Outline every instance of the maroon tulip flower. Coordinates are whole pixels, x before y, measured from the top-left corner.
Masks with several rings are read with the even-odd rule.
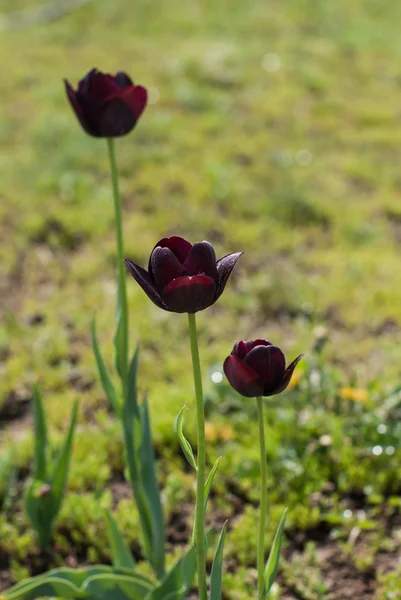
[[[208,307],[216,302],[223,292],[228,279],[236,263],[242,252],[233,253],[216,261],[215,251],[210,243],[206,241],[196,243],[192,245],[183,238],[174,236],[160,240],[153,249],[150,256],[148,271],[128,260],[124,261],[130,273],[155,305],[165,310],[178,313],[195,313]]]
[[[231,354],[224,362],[224,372],[231,386],[242,395],[246,397],[269,396],[278,394],[285,390],[290,382],[294,369],[304,355],[300,355],[286,368],[285,357],[281,349],[262,339],[253,341],[240,341],[236,343]]]
[[[100,72],[96,69],[91,69],[78,85],[78,89],[74,90],[69,82],[65,80],[66,93],[70,103],[81,125],[87,133],[95,137],[104,137],[109,138],[122,136],[130,132],[134,127],[145,107],[147,102],[147,90],[142,86],[134,85],[131,79],[124,72],[119,72],[114,75]]]

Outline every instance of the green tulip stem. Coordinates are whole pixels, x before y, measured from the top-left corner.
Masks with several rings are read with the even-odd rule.
[[[196,497],[195,520],[195,538],[197,557],[197,563],[199,595],[199,600],[207,600],[206,563],[206,552],[204,540],[205,514],[204,506],[205,494],[205,429],[204,406],[201,371],[197,336],[196,319],[195,314],[188,314],[190,341],[193,369],[196,402],[197,422],[197,474]]]
[[[115,224],[117,244],[117,257],[118,261],[117,272],[118,296],[117,317],[117,324],[119,339],[119,348],[121,353],[120,374],[124,387],[127,376],[128,368],[128,310],[125,273],[124,257],[124,244],[122,222],[122,218],[121,203],[118,180],[118,170],[116,161],[115,142],[114,138],[107,138],[107,142],[111,174],[115,215]],[[123,323],[125,326],[119,328],[119,323]]]
[[[258,596],[259,600],[263,600],[265,592],[264,568],[265,535],[267,508],[267,466],[266,455],[265,432],[264,424],[263,401],[262,397],[257,396],[257,408],[259,431],[260,461],[261,486],[260,495],[260,511],[259,528],[257,550],[257,562],[258,584]]]

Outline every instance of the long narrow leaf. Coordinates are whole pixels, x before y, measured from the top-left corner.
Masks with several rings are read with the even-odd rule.
[[[117,300],[116,321],[114,338],[115,356],[115,363],[116,369],[120,376],[122,382],[125,383],[127,377],[128,363],[128,316],[125,295],[125,270],[124,266],[119,265],[117,272],[118,285]]]
[[[135,568],[135,562],[132,554],[130,550],[122,536],[117,524],[115,520],[110,513],[106,509],[105,514],[108,538],[111,550],[112,560],[113,566],[117,568],[122,567],[122,568],[133,569]]]
[[[52,491],[55,501],[53,512],[55,516],[58,512],[62,503],[67,480],[70,463],[74,433],[76,425],[78,409],[78,400],[74,404],[69,427],[65,441],[54,468],[52,486]]]
[[[5,600],[30,600],[38,598],[51,597],[55,597],[67,599],[87,598],[88,594],[78,589],[72,584],[64,579],[48,578],[45,575],[38,578],[33,578],[24,582],[24,585],[16,586],[5,593]]]
[[[88,578],[82,588],[84,592],[88,593],[89,597],[98,600],[144,600],[147,594],[152,591],[153,586],[141,577],[136,577],[136,575],[112,574],[97,575]]]
[[[181,557],[168,573],[157,588],[147,595],[145,600],[180,600],[186,597],[193,583],[196,571],[196,555],[195,550],[192,546],[189,551],[182,557]]]
[[[221,600],[222,596],[222,568],[224,545],[226,532],[227,520],[223,526],[218,543],[213,561],[211,574],[210,585],[210,600]]]
[[[99,346],[97,337],[95,319],[92,320],[92,344],[101,383],[104,391],[116,415],[120,415],[120,404],[118,398],[117,392],[108,372],[107,368],[102,356]]]
[[[184,412],[187,406],[186,403],[178,414],[176,421],[176,431],[181,448],[189,464],[197,471],[198,469],[196,462],[191,445],[185,437],[183,430],[183,426]]]
[[[47,430],[46,419],[41,394],[36,384],[33,391],[34,416],[34,457],[33,478],[39,480],[44,481],[46,478],[46,462],[47,440]]]
[[[265,568],[264,577],[265,575],[265,592],[268,594],[275,580],[277,573],[279,565],[280,555],[286,519],[288,509],[285,509],[279,523]]]
[[[151,512],[143,487],[141,476],[140,457],[140,450],[142,443],[142,430],[140,418],[140,413],[137,398],[137,372],[139,349],[137,349],[131,362],[124,400],[123,411],[123,426],[126,456],[130,481],[139,514],[143,542],[145,554],[157,572],[158,566],[154,563],[152,550],[153,546],[153,542]]]
[[[156,567],[156,571],[159,577],[164,576],[165,562],[165,534],[164,519],[159,485],[157,479],[156,468],[156,464],[152,438],[150,418],[147,398],[146,395],[140,408],[141,418],[142,444],[140,450],[140,467],[142,487],[146,496],[151,515],[152,533],[152,548],[153,562]]]
[[[223,458],[219,456],[210,472],[208,477],[205,483],[205,512],[207,507],[210,492],[214,478],[221,459]]]

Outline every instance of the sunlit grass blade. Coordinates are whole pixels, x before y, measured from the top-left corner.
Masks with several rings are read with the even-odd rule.
[[[122,568],[133,569],[135,568],[135,562],[132,554],[123,537],[113,516],[106,509],[105,514],[108,538],[110,546],[113,566],[117,568],[122,567]]]
[[[52,491],[55,501],[55,505],[53,509],[55,515],[57,514],[63,501],[70,463],[75,428],[76,426],[79,402],[75,401],[73,408],[70,423],[66,438],[55,464],[52,480]]]
[[[164,519],[159,486],[157,481],[156,464],[152,438],[150,418],[147,398],[146,395],[140,407],[142,441],[140,449],[140,466],[142,486],[147,499],[151,514],[152,530],[152,546],[153,562],[156,567],[156,571],[159,578],[164,577],[165,563],[165,538]]]
[[[182,450],[189,464],[197,471],[198,469],[196,462],[191,445],[185,437],[183,430],[183,426],[184,412],[187,407],[187,404],[185,404],[178,414],[176,421],[176,431],[179,441]]]
[[[97,337],[95,319],[92,320],[92,344],[100,378],[103,389],[112,407],[115,414],[119,415],[121,411],[116,389],[110,377],[105,363],[100,350]]]
[[[213,561],[211,573],[210,584],[210,593],[209,600],[221,600],[222,596],[222,568],[223,556],[225,537],[226,533],[227,521],[226,521],[223,526],[218,543]]]
[[[279,565],[280,555],[286,519],[288,509],[285,509],[281,518],[277,529],[275,535],[268,559],[265,568],[265,593],[269,593],[275,580],[277,573]]]
[[[210,491],[213,483],[214,477],[218,468],[220,461],[223,457],[218,457],[213,467],[210,472],[208,477],[205,483],[205,513],[207,507]]]
[[[46,461],[47,439],[47,429],[45,413],[44,411],[42,398],[38,388],[35,384],[33,391],[33,403],[34,409],[33,413],[34,427],[34,458],[33,475],[34,479],[43,481],[46,477],[46,472],[47,466]]]

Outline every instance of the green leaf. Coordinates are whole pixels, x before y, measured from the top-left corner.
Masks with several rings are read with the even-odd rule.
[[[208,477],[205,483],[205,513],[207,507],[209,495],[214,478],[221,459],[223,458],[219,456],[210,472]]]
[[[193,584],[197,566],[195,549],[192,546],[189,551],[183,556],[177,562],[167,574],[158,587],[148,594],[145,600],[179,600],[184,599]]]
[[[183,426],[184,412],[188,404],[185,404],[178,414],[176,421],[176,431],[179,441],[182,450],[189,464],[197,471],[198,469],[196,462],[191,445],[185,437],[183,431]]]
[[[287,513],[289,509],[285,509],[279,523],[265,568],[264,577],[265,575],[265,590],[268,594],[275,580],[277,573],[279,565],[280,555],[284,531]]]
[[[120,415],[121,410],[120,405],[115,387],[109,375],[107,368],[100,351],[97,337],[95,319],[92,320],[92,344],[99,375],[104,392],[110,403],[116,415]]]
[[[48,483],[41,481],[33,480],[26,489],[24,495],[24,502],[26,511],[32,526],[38,537],[40,546],[43,550],[47,547],[51,539],[54,519],[56,515],[54,511],[55,501],[53,492],[51,487]]]
[[[158,577],[163,577],[165,568],[165,534],[164,519],[159,486],[157,479],[155,458],[152,438],[150,418],[147,398],[146,395],[140,408],[141,422],[142,441],[140,449],[140,467],[142,487],[146,496],[151,515],[152,535],[152,547],[153,563],[155,566]]]
[[[5,593],[5,600],[29,600],[37,598],[50,597],[55,597],[67,599],[85,598],[89,596],[86,593],[64,579],[53,577],[48,577],[44,575],[29,579],[15,586]]]
[[[154,569],[157,571],[159,567],[155,563],[153,559],[153,542],[151,512],[143,486],[140,462],[140,450],[142,443],[142,429],[140,417],[140,413],[137,398],[137,371],[139,352],[138,348],[134,354],[130,367],[124,400],[123,411],[123,426],[126,456],[130,481],[132,489],[139,513],[143,545],[145,554]]]
[[[115,366],[122,382],[125,383],[127,378],[128,362],[128,309],[126,303],[125,278],[125,269],[124,265],[119,265],[117,271],[117,280],[118,284],[117,299],[116,322],[114,338],[115,356]]]
[[[153,586],[143,578],[134,575],[114,574],[108,574],[96,575],[89,578],[85,582],[82,589],[92,598],[99,600],[143,600],[152,590]]]
[[[33,415],[34,421],[34,457],[33,478],[44,481],[46,478],[46,460],[47,438],[47,430],[45,414],[42,400],[40,392],[37,386],[35,384],[33,392],[33,399],[34,411]]]
[[[223,526],[218,543],[213,561],[211,573],[210,586],[210,600],[221,600],[222,596],[222,568],[223,554],[225,538],[226,533],[227,521],[226,521]]]
[[[146,576],[122,569],[115,569],[104,564],[76,569],[63,568],[51,570],[47,573],[26,580],[13,587],[5,593],[6,600],[27,600],[46,597],[56,597],[68,599],[109,600],[143,600],[148,593],[154,588],[155,583]]]
[[[113,566],[117,568],[121,567],[129,569],[135,569],[135,562],[132,554],[129,548],[123,538],[115,520],[109,512],[110,511],[105,510],[107,533],[111,551]]]
[[[74,404],[69,427],[65,441],[54,467],[51,487],[55,502],[53,509],[54,517],[60,509],[64,496],[70,463],[74,433],[77,419],[78,407],[78,400]]]

